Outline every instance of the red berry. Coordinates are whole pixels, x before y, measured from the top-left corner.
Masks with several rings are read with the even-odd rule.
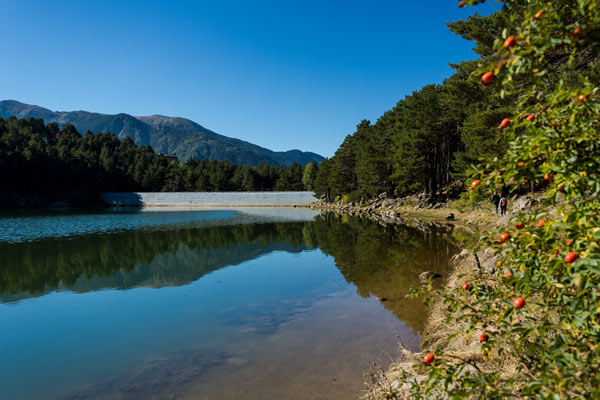
[[[510,272],[506,272],[508,273],[505,273],[503,277],[507,279],[511,278],[512,276],[512,274]]]
[[[486,333],[482,335],[480,335],[480,342],[483,343],[487,342],[489,339],[489,335]]]
[[[429,353],[425,355],[423,362],[426,364],[430,364],[434,361],[435,357],[434,354],[430,353]]]
[[[546,173],[544,176],[544,180],[548,181],[552,181],[554,179],[554,175],[550,173]]]
[[[526,119],[531,122],[533,122],[535,119],[535,114],[529,114]]]
[[[461,1],[458,5],[459,8],[463,8],[467,3],[467,2],[468,1],[465,0]]]
[[[576,28],[571,32],[571,36],[575,39],[577,40],[581,38],[583,35],[583,31],[580,27]]]
[[[486,72],[481,78],[482,82],[488,84],[494,81],[495,77],[496,76],[492,73],[494,72]]]
[[[471,188],[473,191],[480,182],[480,180],[479,179],[475,179],[471,184]]]
[[[557,255],[559,252],[558,248],[557,250],[556,248],[553,252],[553,255]]]
[[[579,100],[583,102],[584,101],[587,99],[587,96],[583,95],[580,95],[578,98]]]
[[[573,244],[573,241],[569,239],[567,239],[566,242],[567,245],[570,246]]]
[[[515,227],[520,230],[521,229],[525,228],[524,227],[524,223],[520,222],[516,224]]]
[[[505,233],[501,235],[501,240],[504,242],[510,239],[511,237],[509,233]]]
[[[518,162],[518,164],[517,164],[520,170],[521,168],[521,170],[526,168],[524,167],[526,166],[524,162],[520,161],[522,162]]]
[[[514,36],[509,36],[504,42],[504,48],[511,48],[515,46],[516,44],[516,40]]]
[[[538,11],[535,15],[535,19],[538,20],[540,19],[545,12],[545,10],[541,9],[543,10]]]
[[[558,190],[562,192],[562,190],[563,192],[565,188],[564,184],[559,184],[557,187]]]
[[[504,128],[509,126],[511,124],[511,120],[510,120],[506,118],[501,121],[500,127]]]
[[[578,254],[574,252],[570,252],[565,256],[565,260],[567,263],[571,263],[578,259]]]
[[[514,297],[514,291],[511,291],[508,296],[510,298]]]
[[[469,285],[468,283],[464,283],[463,286],[462,286],[464,290],[468,290],[470,286]]]
[[[501,267],[503,264],[503,262],[501,261],[497,261],[496,265],[499,267]]]
[[[514,307],[518,309],[519,309],[525,306],[525,299],[521,297],[517,297],[513,302]]]
[[[539,227],[543,227],[545,224],[546,220],[547,219],[543,218],[539,221],[538,225]]]

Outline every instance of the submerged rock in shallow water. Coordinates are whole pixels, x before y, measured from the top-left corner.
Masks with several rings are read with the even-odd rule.
[[[424,281],[425,280],[429,279],[431,277],[435,279],[436,278],[440,278],[441,276],[440,274],[430,271],[426,271],[420,274],[419,275],[419,279]]]

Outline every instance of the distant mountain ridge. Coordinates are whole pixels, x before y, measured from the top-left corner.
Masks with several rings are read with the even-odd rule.
[[[291,150],[284,152],[276,152],[242,140],[220,135],[188,119],[158,115],[144,116],[133,116],[123,113],[113,115],[96,113],[85,111],[54,111],[35,105],[26,104],[13,100],[0,101],[0,116],[6,118],[13,116],[20,118],[42,118],[46,123],[55,122],[62,126],[68,123],[73,124],[82,135],[88,130],[94,133],[112,133],[121,139],[129,137],[138,145],[150,145],[158,153],[176,154],[181,162],[190,158],[203,159],[227,160],[239,165],[256,165],[261,162],[268,164],[289,166],[295,161],[303,165],[313,161],[318,163],[325,158],[316,153]]]

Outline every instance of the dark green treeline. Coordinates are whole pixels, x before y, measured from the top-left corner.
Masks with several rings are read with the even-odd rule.
[[[83,137],[70,123],[60,127],[55,123],[45,125],[42,119],[0,118],[0,205],[12,205],[19,199],[30,199],[34,197],[42,204],[49,201],[62,200],[84,203],[96,200],[100,192],[157,191],[294,191],[311,190],[318,167],[311,162],[305,166],[295,163],[288,167],[260,164],[256,166],[239,166],[226,161],[204,160],[189,160],[185,163],[180,163],[163,155],[156,154],[150,146],[138,146],[129,138],[120,141],[114,134],[94,134],[88,131]]]

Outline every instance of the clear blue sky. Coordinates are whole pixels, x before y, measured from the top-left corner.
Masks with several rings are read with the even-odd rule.
[[[325,0],[285,1],[153,1],[149,0],[59,1],[1,0],[0,35],[2,42],[0,65],[0,100],[13,99],[61,111],[84,110],[106,113],[123,112],[134,115],[160,114],[186,117],[216,132],[249,141],[276,150],[301,149],[331,156],[343,139],[363,119],[375,120],[405,95],[429,83],[440,83],[452,73],[447,63],[475,58],[471,43],[449,32],[444,22],[463,18],[474,12],[488,14],[494,10],[489,4],[459,9],[455,0],[414,1],[402,0],[329,1]]]

